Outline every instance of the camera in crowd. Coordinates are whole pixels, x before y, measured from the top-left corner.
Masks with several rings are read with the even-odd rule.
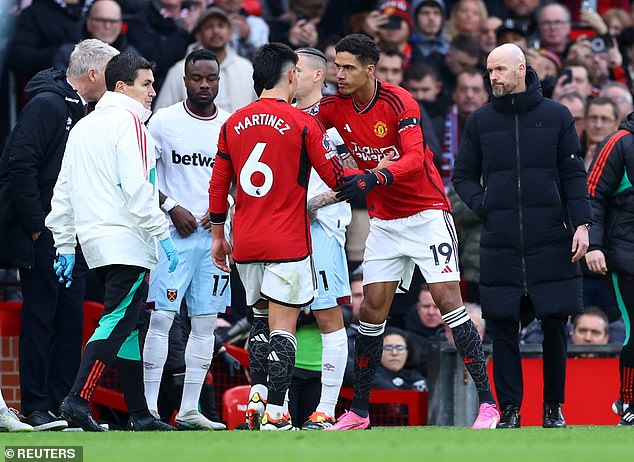
[[[602,35],[594,37],[590,41],[592,53],[596,54],[608,51],[612,46],[612,37],[608,34]]]

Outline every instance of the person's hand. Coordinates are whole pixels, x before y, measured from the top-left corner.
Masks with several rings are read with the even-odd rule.
[[[54,270],[56,274],[59,278],[59,282],[65,285],[66,288],[70,287],[72,280],[72,275],[75,262],[75,254],[59,254],[56,258],[53,265]]]
[[[604,35],[608,33],[608,27],[602,18],[597,12],[589,10],[582,10],[580,14],[580,19],[582,23],[587,25],[596,31],[598,35]]]
[[[377,186],[381,184],[379,178],[376,173],[370,171],[363,174],[350,175],[342,177],[343,183],[334,190],[337,191],[337,198],[341,201],[348,201],[357,197],[362,197],[364,196]]]
[[[588,267],[592,272],[603,275],[607,275],[607,267],[604,253],[600,250],[593,250],[586,253],[585,256],[586,263]]]
[[[232,253],[232,249],[231,245],[226,238],[221,239],[214,239],[212,243],[212,260],[215,266],[223,271],[227,272],[231,272],[231,268],[227,264],[227,256],[229,259],[229,263],[232,264],[234,263]]]
[[[35,242],[39,237],[41,233],[40,231],[36,231],[38,232],[33,232],[31,235],[32,241]]]
[[[193,215],[186,209],[179,205],[175,205],[169,212],[170,217],[175,227],[178,232],[182,237],[186,237],[193,233],[196,229],[198,225],[197,221]]]
[[[188,9],[181,12],[182,16],[176,20],[176,24],[183,29],[189,33],[193,32],[204,9],[203,1],[198,0],[194,0],[190,5]]]
[[[210,233],[211,233],[211,228],[212,226],[210,218],[210,214],[208,210],[203,217],[201,219],[201,225],[204,229]]]
[[[314,47],[317,45],[318,35],[315,24],[309,20],[305,19],[300,19],[294,23],[289,32],[289,42],[295,46],[305,46]]]
[[[364,32],[374,38],[378,37],[378,31],[382,26],[388,22],[389,18],[388,16],[383,14],[378,10],[374,10],[369,13],[366,17],[363,23],[362,28]]]
[[[576,85],[572,81],[568,83],[564,83],[564,80],[567,78],[566,75],[562,75],[557,78],[555,86],[553,90],[552,97],[553,100],[558,100],[563,95],[572,93],[576,91]]]
[[[576,229],[574,236],[573,235],[572,248],[573,255],[571,261],[574,263],[581,259],[585,254],[587,250],[589,245],[589,241],[588,230],[585,225],[579,225]]]
[[[237,34],[240,40],[245,40],[249,37],[251,30],[249,25],[247,21],[247,17],[239,13],[233,13],[229,15],[232,31]]]
[[[179,262],[179,255],[171,236],[159,241],[168,259],[169,263],[169,268],[168,270],[170,274],[175,270]]]
[[[608,64],[609,68],[620,67],[623,63],[623,58],[620,52],[618,43],[616,39],[612,36],[612,47],[608,49],[607,53],[608,57]]]

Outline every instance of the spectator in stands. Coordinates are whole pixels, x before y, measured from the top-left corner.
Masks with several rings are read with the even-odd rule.
[[[526,32],[528,37],[532,39],[537,37],[537,12],[540,6],[540,0],[504,0],[506,11],[503,18],[514,20],[516,23],[521,24]]]
[[[439,81],[436,70],[430,65],[421,62],[417,62],[412,64],[404,74],[403,86],[411,93],[418,102],[422,104],[430,114],[431,117],[443,115],[445,110],[433,108],[442,90],[442,82]]]
[[[618,108],[612,100],[605,97],[596,97],[589,100],[587,107],[585,116],[586,134],[586,152],[584,156],[584,161],[587,171],[593,159],[598,154],[597,149],[598,145],[609,135],[613,133],[619,126],[620,120]]]
[[[68,42],[77,43],[80,38],[78,25],[86,15],[93,0],[80,0],[72,2],[66,2],[54,0],[39,0],[34,2],[20,13],[14,34],[7,47],[7,55],[6,62],[9,68],[19,75],[23,75],[29,78],[52,65],[54,55],[61,45]]]
[[[583,345],[585,344],[600,345],[604,345],[609,343],[608,319],[606,314],[601,309],[590,307],[574,318],[572,331],[570,339],[571,343]]]
[[[556,3],[550,3],[542,8],[538,15],[538,25],[541,47],[547,49],[556,53],[560,59],[564,59],[564,53],[569,41],[569,36],[571,29],[571,22],[570,11],[563,5]]]
[[[452,184],[450,184],[448,190],[448,196],[452,205],[452,215],[457,226],[458,238],[458,245],[461,279],[461,284],[463,295],[463,299],[467,302],[480,304],[480,298],[479,284],[480,278],[480,240],[482,223],[480,218],[471,210],[457,194]]]
[[[216,105],[228,112],[232,112],[248,104],[256,99],[252,77],[253,69],[250,61],[236,54],[228,45],[231,35],[230,20],[224,10],[214,7],[209,7],[200,17],[196,30],[197,43],[202,47],[215,53],[220,63],[220,75],[218,95],[215,101]],[[185,99],[186,91],[183,79],[185,59],[183,59],[172,66],[167,74],[163,87],[158,94],[155,109],[167,107]]]
[[[625,84],[618,82],[608,82],[601,88],[600,96],[609,98],[617,105],[619,112],[619,121],[623,121],[634,109],[632,95]]]
[[[552,93],[556,84],[556,80],[559,75],[559,69],[561,66],[561,62],[555,54],[545,49],[538,50],[532,49],[525,50],[527,59],[527,63],[535,70],[540,80],[544,96],[548,97],[552,97]]]
[[[575,91],[561,95],[556,101],[567,107],[574,119],[575,129],[580,138],[585,137],[585,123],[586,101],[578,92]]]
[[[564,61],[563,66],[563,70],[570,69],[572,77],[570,81],[566,81],[567,77],[565,73],[562,73],[557,80],[555,87],[553,90],[552,99],[557,100],[561,98],[564,94],[575,92],[582,96],[585,100],[593,95],[593,88],[590,82],[588,69],[583,61]]]
[[[412,341],[416,347],[419,357],[418,369],[423,375],[427,376],[428,357],[428,345],[432,342],[442,340],[441,334],[443,331],[443,322],[439,308],[436,305],[427,284],[423,283],[420,287],[418,299],[417,303],[410,308],[406,316],[404,326],[407,331],[410,335]]]
[[[437,54],[431,55],[428,64],[436,67],[440,78],[443,84],[443,92],[451,95],[455,87],[457,75],[462,71],[469,68],[476,68],[480,63],[480,45],[478,39],[470,35],[460,34],[453,38],[446,56],[441,56]]]
[[[38,73],[25,88],[30,98],[9,138],[0,162],[0,267],[19,267],[23,299],[20,344],[20,377],[22,409],[28,423],[38,430],[60,430],[67,427],[67,422],[54,415],[71,386],[79,365],[83,334],[83,304],[86,276],[86,264],[80,250],[77,254],[72,287],[62,287],[52,269],[55,257],[52,233],[45,227],[45,218],[51,209],[51,201],[70,130],[85,113],[84,102],[98,101],[106,90],[104,71],[107,63],[118,51],[94,38],[79,43],[72,54],[67,72],[50,69]]]
[[[404,57],[397,47],[391,44],[387,44],[380,47],[380,52],[379,59],[376,65],[375,75],[378,80],[388,82],[397,85],[401,85],[403,78],[403,71]]]
[[[460,0],[455,3],[451,9],[449,20],[447,23],[446,32],[447,37],[452,38],[460,34],[467,34],[477,39],[482,25],[488,16],[487,8],[485,4],[482,0]]]
[[[417,361],[417,353],[414,345],[406,332],[400,329],[392,327],[387,327],[385,333],[383,340],[383,351],[380,364],[377,370],[372,388],[381,389],[410,390],[427,391],[427,382],[424,376],[416,369]]]
[[[496,32],[499,27],[502,26],[503,22],[499,17],[493,16],[489,16],[483,23],[481,28],[479,37],[482,55],[487,55],[491,51],[497,46],[497,36]]]
[[[281,42],[287,44],[293,49],[301,47],[316,47],[319,42],[319,34],[317,29],[317,25],[320,21],[324,10],[323,2],[316,0],[293,0],[288,3],[289,9],[282,20],[275,21],[274,23],[269,22],[270,29],[269,38],[270,42]]]
[[[261,17],[250,14],[242,7],[242,0],[213,0],[213,6],[218,7],[226,11],[230,20],[233,34],[230,44],[231,48],[240,56],[245,58],[251,60],[258,48],[269,41],[269,26]]]
[[[411,16],[408,2],[405,0],[386,0],[379,3],[378,7],[381,14],[387,17],[387,21],[377,29],[375,37],[381,47],[389,45],[396,47],[403,56],[404,60],[403,68],[406,69],[410,64],[412,57],[412,46],[409,42],[409,38],[414,29],[413,21]]]
[[[621,9],[614,8],[606,11],[602,16],[602,18],[607,27],[607,33],[614,37],[618,37],[624,30],[632,25],[632,19],[626,11]]]
[[[327,96],[335,94],[337,91],[337,86],[336,67],[334,63],[336,57],[335,44],[339,41],[339,37],[328,37],[321,43],[322,50],[327,59],[326,72],[326,80],[322,95]]]
[[[464,134],[463,128],[469,115],[474,111],[488,102],[488,95],[484,85],[484,80],[481,72],[475,69],[466,69],[458,72],[456,86],[453,92],[453,98],[454,104],[450,107],[445,116],[443,143],[442,160],[441,168],[439,171],[445,185],[450,183],[453,172],[454,161],[463,138]]]
[[[528,48],[528,35],[527,26],[512,19],[506,19],[500,27],[496,31],[497,45],[501,45],[505,43],[514,43],[520,47],[525,52]]]
[[[193,41],[191,35],[204,8],[204,0],[192,0],[186,9],[184,0],[148,0],[144,8],[128,19],[128,35],[129,41],[141,54],[145,58],[156,63],[154,90],[159,93],[166,75],[171,66],[185,56],[188,45]]]
[[[411,5],[411,14],[414,19],[414,28],[410,38],[410,42],[413,47],[412,52],[414,56],[413,60],[425,58],[433,53],[447,54],[449,45],[448,40],[443,35],[443,31],[445,15],[445,5],[443,0],[414,0]]]
[[[82,26],[82,39],[96,38],[114,47],[121,52],[132,54],[139,55],[138,50],[129,44],[127,37],[122,31],[122,15],[121,8],[117,2],[113,0],[97,0],[92,5]],[[53,61],[53,66],[61,71],[67,68],[69,59],[76,42],[68,42],[60,47],[55,54]]]

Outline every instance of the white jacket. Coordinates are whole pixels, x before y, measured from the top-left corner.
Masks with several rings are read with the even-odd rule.
[[[89,267],[94,268],[113,264],[132,265],[151,269],[157,264],[157,241],[170,237],[168,222],[159,206],[153,141],[144,124],[151,114],[141,103],[123,94],[106,92],[92,113],[80,120],[70,132],[61,168],[52,199],[52,209],[45,222],[53,234],[57,251],[61,254],[75,253],[76,234]]]

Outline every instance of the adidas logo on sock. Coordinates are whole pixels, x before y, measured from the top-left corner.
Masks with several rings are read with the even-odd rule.
[[[268,360],[276,362],[276,361],[280,361],[279,357],[278,356],[275,351],[271,351],[269,355],[268,356]]]
[[[251,338],[251,341],[254,342],[259,342],[268,343],[268,337],[263,334],[259,334]]]

